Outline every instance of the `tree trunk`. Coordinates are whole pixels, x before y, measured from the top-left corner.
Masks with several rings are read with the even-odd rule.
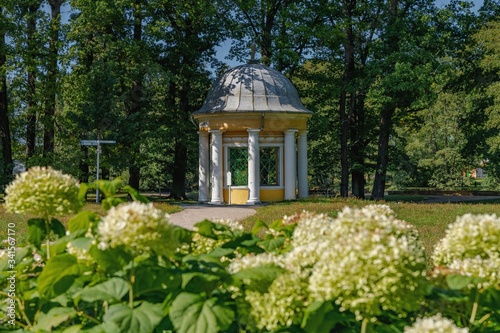
[[[37,118],[36,113],[36,67],[34,64],[35,50],[37,46],[34,40],[34,35],[36,31],[36,21],[34,13],[38,10],[38,6],[28,6],[29,16],[27,23],[28,56],[27,65],[28,70],[27,79],[28,88],[27,91],[27,118],[26,141],[26,154],[28,159],[35,154],[36,130],[36,122]]]
[[[2,74],[0,78],[0,135],[2,148],[3,166],[3,172],[2,183],[9,183],[12,177],[13,165],[11,142],[11,137],[8,113],[8,103],[7,84],[5,67],[6,65],[6,47],[5,36],[6,38],[5,30],[1,29],[0,32],[0,73]],[[1,12],[4,9],[0,9]]]
[[[140,142],[139,137],[141,132],[140,127],[140,121],[136,121],[139,127],[136,126],[133,136],[135,136],[130,143],[129,147],[135,147],[130,151],[129,170],[129,185],[135,189],[139,190],[140,182],[140,158],[139,154],[140,150]],[[143,78],[141,73],[134,79],[136,79],[131,89],[129,99],[129,107],[128,116],[141,113],[142,105],[142,93],[143,87],[142,82]],[[142,20],[141,4],[140,0],[135,0],[134,13],[134,22],[133,39],[135,43],[140,43],[142,39]]]
[[[351,125],[351,175],[352,193],[354,197],[361,199],[365,198],[365,184],[364,171],[365,167],[364,150],[364,141],[363,137],[364,131],[364,107],[358,103],[356,93],[351,93],[351,117],[350,121]]]
[[[133,166],[129,166],[129,185],[134,188],[134,189],[139,190],[140,182],[140,168],[134,165]]]
[[[373,188],[371,198],[373,200],[383,200],[384,196],[388,162],[389,160],[389,142],[393,119],[396,107],[393,103],[389,102],[388,105],[384,106],[381,112],[380,119],[380,123],[378,149],[377,163]],[[399,35],[394,27],[398,12],[398,0],[390,0],[390,6],[391,4],[389,15],[388,26],[387,28],[389,33],[386,38],[388,53],[393,53],[398,51],[399,49],[398,43],[400,38]],[[394,64],[389,64],[388,69],[391,70]],[[393,99],[397,96],[389,96]]]
[[[51,8],[51,17],[49,37],[49,48],[47,70],[46,98],[43,119],[43,156],[50,159],[53,157],[49,156],[54,152],[54,138],[55,136],[54,121],[56,102],[57,76],[58,46],[60,23],[60,16],[61,0],[48,0]]]
[[[373,200],[383,200],[384,198],[387,168],[389,157],[389,142],[392,123],[392,119],[395,109],[391,106],[382,110],[381,114],[378,147],[377,163],[376,168],[375,176],[371,198]]]
[[[83,182],[88,183],[89,181],[89,172],[88,157],[89,153],[87,152],[89,151],[88,146],[85,146],[81,145],[80,148],[81,154],[82,156],[80,160],[79,165],[80,173],[81,173],[79,178],[80,182]]]
[[[348,131],[349,127],[348,120],[346,113],[346,99],[345,82],[344,82],[341,93],[340,98],[339,116],[340,118],[340,138],[341,152],[340,156],[341,162],[341,174],[340,193],[341,197],[348,197],[349,168],[348,157]]]
[[[348,135],[350,128],[349,119],[347,115],[347,97],[349,86],[353,78],[355,70],[354,43],[352,22],[351,21],[353,15],[352,11],[356,4],[356,0],[353,0],[345,7],[344,14],[348,22],[345,33],[345,39],[343,44],[344,48],[344,58],[345,64],[344,69],[339,111],[341,139],[340,137],[341,153],[341,178],[340,191],[341,197],[348,197],[349,173],[349,159]],[[351,109],[353,106],[351,102]]]
[[[176,138],[174,150],[174,160],[172,174],[173,180],[172,191],[169,197],[182,200],[188,199],[185,192],[186,184],[187,156],[187,147],[181,136],[180,138]],[[184,84],[179,92],[179,99],[180,117],[183,124],[187,124],[189,122],[190,108],[188,94],[189,85]]]
[[[176,199],[183,200],[188,199],[185,192],[186,180],[187,158],[187,148],[182,141],[176,140],[175,147],[173,168],[172,172],[173,180],[172,190],[169,197]]]

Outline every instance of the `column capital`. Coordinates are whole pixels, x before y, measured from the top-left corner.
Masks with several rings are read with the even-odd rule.
[[[310,130],[298,130],[298,134],[301,135],[305,135],[303,134],[307,135],[309,131]]]
[[[207,131],[198,131],[197,134],[201,136],[208,136],[210,133]]]
[[[210,132],[209,133],[215,134],[216,135],[220,135],[226,131],[224,130],[216,129],[212,129],[208,131]]]
[[[284,134],[291,133],[296,133],[300,130],[296,129],[295,129],[291,128],[293,129],[288,129],[282,132],[286,133]]]
[[[259,128],[250,128],[246,130],[250,133],[257,133],[261,131],[261,129]]]

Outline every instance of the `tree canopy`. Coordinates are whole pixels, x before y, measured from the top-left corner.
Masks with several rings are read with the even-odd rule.
[[[187,191],[197,186],[197,135],[191,114],[200,108],[213,79],[229,66],[217,54],[222,44],[231,46],[228,57],[239,62],[249,58],[249,45],[255,43],[262,63],[282,71],[296,84],[304,104],[315,113],[309,124],[309,180],[312,187],[330,188],[343,196],[351,195],[362,198],[370,191],[372,199],[382,199],[387,189],[414,186],[445,188],[467,185],[469,172],[479,166],[486,170],[491,185],[498,184],[500,153],[500,3],[496,0],[484,0],[480,7],[473,1],[452,0],[442,7],[432,0],[311,1],[307,0],[220,0],[214,1],[178,0],[5,0],[0,7],[0,124],[2,185],[11,181],[14,164],[50,165],[75,175],[82,181],[94,181],[96,150],[79,144],[82,139],[109,139],[118,141],[116,145],[103,147],[101,170],[103,178],[124,177],[134,187],[143,189],[170,188],[172,197],[184,199]]]

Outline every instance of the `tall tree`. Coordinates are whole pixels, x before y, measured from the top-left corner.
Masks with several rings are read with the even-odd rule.
[[[51,10],[49,28],[49,46],[47,54],[47,73],[45,89],[45,98],[43,120],[43,153],[44,157],[51,159],[50,155],[54,153],[54,143],[55,131],[54,127],[58,82],[58,73],[59,45],[60,41],[59,37],[61,22],[61,7],[66,0],[48,0]]]
[[[27,112],[26,139],[26,155],[28,159],[35,155],[36,139],[37,109],[37,78],[38,74],[37,65],[40,46],[36,38],[37,28],[37,21],[42,0],[27,0],[20,3],[22,15],[25,17],[27,27],[26,38],[27,49],[25,55],[25,65],[27,72],[27,98],[26,96]]]
[[[10,130],[8,101],[7,84],[7,45],[6,40],[7,28],[9,25],[5,6],[0,6],[0,135],[2,151],[3,165],[2,183],[9,181],[12,175],[13,165],[11,135]]]
[[[434,57],[439,56],[438,49],[431,49],[428,41],[431,36],[425,32],[434,30],[426,25],[428,16],[434,8],[432,3],[426,0],[416,1],[409,1],[391,0],[387,12],[386,25],[381,37],[381,48],[379,52],[380,60],[379,65],[380,85],[376,86],[378,96],[380,113],[377,159],[374,182],[371,198],[375,200],[380,200],[384,198],[389,157],[389,144],[396,116],[402,114],[414,108],[419,99],[427,93],[432,82],[433,62],[437,64]]]
[[[174,143],[174,159],[172,167],[172,185],[171,198],[186,199],[186,178],[188,154],[195,146],[196,140],[196,129],[191,120],[191,113],[197,111],[202,105],[209,83],[209,73],[205,68],[206,63],[215,63],[215,47],[225,38],[224,33],[228,18],[226,14],[227,6],[223,1],[203,2],[192,0],[186,1],[159,1],[156,5],[156,36],[164,46],[159,52],[158,63],[170,77],[169,93],[165,98],[165,108],[168,112],[169,117],[164,119],[170,122],[168,127],[175,128]]]

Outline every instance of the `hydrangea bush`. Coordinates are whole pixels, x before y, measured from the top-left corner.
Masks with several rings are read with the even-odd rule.
[[[55,217],[78,212],[81,208],[83,203],[80,199],[80,186],[76,179],[69,175],[66,175],[61,172],[48,167],[33,167],[27,171],[17,175],[14,181],[6,187],[5,207],[7,211],[15,213],[34,215],[40,217]]]
[[[459,217],[436,249],[433,259],[438,266],[430,275],[425,270],[427,260],[415,229],[407,223],[398,219],[388,205],[371,205],[361,208],[344,208],[336,218],[309,212],[300,212],[268,225],[258,222],[250,233],[235,221],[202,221],[191,231],[169,224],[169,215],[156,208],[135,190],[122,184],[121,180],[101,181],[97,184],[106,197],[102,204],[106,212],[103,217],[88,211],[80,211],[85,185],[79,185],[73,178],[48,168],[35,168],[20,176],[9,187],[5,205],[11,211],[39,216],[28,221],[29,229],[28,244],[22,248],[14,246],[0,253],[0,292],[6,297],[0,312],[0,331],[25,332],[96,333],[178,332],[182,333],[251,332],[382,332],[420,333],[447,332],[500,332],[500,288],[498,276],[499,238],[499,219],[493,215]],[[76,214],[64,225],[53,218],[63,214]],[[119,191],[128,193],[135,201],[129,202],[115,194]],[[10,295],[14,297],[15,307],[8,307]]]

